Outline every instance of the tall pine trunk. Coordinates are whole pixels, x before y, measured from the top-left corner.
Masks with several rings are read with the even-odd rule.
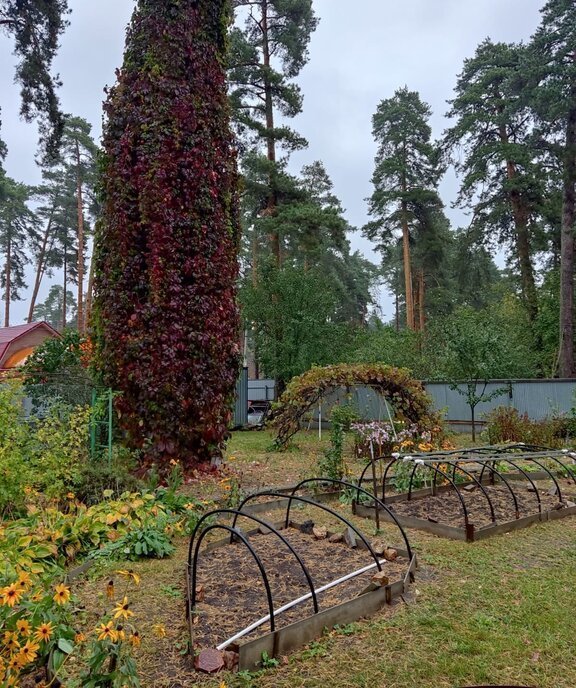
[[[418,271],[418,309],[419,319],[418,328],[420,332],[423,332],[425,328],[425,284],[424,271],[422,267]]]
[[[407,202],[402,200],[402,230],[403,258],[406,299],[406,324],[409,329],[414,330],[415,326],[413,291],[410,246],[410,236],[408,223]]]
[[[64,246],[63,267],[63,286],[62,309],[62,330],[66,329],[67,319],[67,255],[67,236],[65,236]]]
[[[6,254],[5,275],[5,310],[4,327],[10,327],[10,309],[11,293],[12,249],[12,243],[9,228],[8,233],[8,238]]]
[[[92,309],[93,294],[94,272],[94,261],[93,258],[90,262],[90,264],[86,295],[84,317],[84,331],[89,327]]]
[[[574,224],[576,213],[576,106],[569,111],[566,133],[566,143],[563,188],[563,203],[561,237],[560,278],[560,326],[559,349],[559,375],[564,378],[570,378],[575,377],[574,362]],[[576,89],[573,89],[573,95],[576,101]]]
[[[529,221],[530,213],[525,201],[516,189],[512,189],[508,195],[514,221],[516,254],[520,270],[522,295],[525,306],[530,323],[534,323],[538,314],[538,308],[537,293],[531,254],[531,245],[529,231]],[[506,159],[506,174],[509,181],[514,182],[518,175],[515,161]],[[500,127],[500,139],[503,144],[509,145],[509,137],[506,127],[503,123]]]
[[[269,42],[268,17],[268,4],[267,0],[262,0],[262,17],[260,25],[263,37],[263,62],[266,69],[264,78],[265,96],[265,110],[267,137],[267,157],[270,163],[276,163],[276,152],[274,131],[274,116],[272,92],[272,86],[269,76],[269,72],[271,65],[271,56]],[[281,247],[279,231],[277,229],[273,229],[270,234],[270,238],[271,250],[278,268],[282,262]],[[266,210],[267,214],[272,215],[275,211],[277,203],[276,195],[273,189],[273,172],[271,172],[270,181],[270,191]]]
[[[37,298],[46,267],[46,260],[48,245],[48,241],[51,233],[52,223],[52,215],[50,215],[43,237],[40,252],[37,263],[35,281],[30,303],[28,317],[28,324],[33,321],[33,316]]]
[[[84,272],[84,214],[82,188],[82,180],[80,170],[80,166],[81,162],[79,144],[77,140],[75,146],[76,151],[77,177],[77,223],[78,249],[77,268],[78,286],[77,309],[77,328],[81,334],[84,330],[84,321],[83,308],[84,292],[83,288]]]

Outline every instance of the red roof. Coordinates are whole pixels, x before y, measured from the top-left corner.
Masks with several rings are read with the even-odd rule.
[[[43,328],[48,330],[53,335],[59,337],[59,333],[46,322],[42,321],[43,322],[29,323],[15,326],[0,328],[0,361],[12,342],[38,328]]]

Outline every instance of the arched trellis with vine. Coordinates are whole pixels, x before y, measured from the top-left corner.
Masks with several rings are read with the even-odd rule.
[[[301,422],[308,412],[330,393],[339,388],[349,389],[355,386],[364,386],[372,388],[376,393],[384,397],[394,409],[396,418],[415,425],[422,431],[431,430],[440,424],[440,416],[432,409],[431,400],[420,382],[412,378],[408,370],[381,364],[339,364],[323,367],[316,367],[297,377],[293,378],[282,395],[272,414],[271,425],[277,429],[275,443],[278,448],[284,448],[301,427]]]

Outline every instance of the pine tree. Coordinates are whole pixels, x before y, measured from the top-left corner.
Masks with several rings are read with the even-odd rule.
[[[233,0],[237,21],[244,26],[232,29],[230,40],[229,67],[230,96],[236,130],[245,147],[265,152],[267,164],[265,205],[258,210],[269,216],[274,214],[281,200],[282,188],[282,167],[278,165],[278,148],[289,152],[307,146],[307,141],[287,126],[278,126],[278,118],[294,118],[302,110],[302,96],[299,88],[293,81],[307,61],[307,46],[317,23],[310,0]],[[282,263],[281,237],[272,227],[269,239],[272,253],[278,266]],[[249,167],[246,171],[248,177],[251,172]]]
[[[91,126],[82,118],[66,116],[64,129],[57,158],[50,160],[43,168],[43,182],[37,190],[41,203],[37,213],[44,223],[44,229],[36,258],[36,276],[29,311],[29,322],[31,322],[40,285],[45,274],[51,275],[54,268],[63,268],[63,314],[60,322],[65,323],[69,277],[78,287],[78,329],[84,332],[86,321],[84,314],[83,288],[84,280],[86,238],[89,233],[91,221],[97,210],[95,193],[97,148],[90,134]]]
[[[67,0],[0,0],[0,29],[14,41],[14,52],[19,60],[16,70],[15,80],[21,87],[21,115],[27,122],[40,117],[41,137],[47,153],[53,155],[63,128],[63,119],[60,112],[56,89],[59,85],[58,78],[51,75],[50,71],[58,46],[59,39],[66,26]]]
[[[523,101],[519,80],[525,49],[520,45],[497,43],[486,40],[478,48],[474,57],[465,61],[463,70],[459,77],[448,116],[456,119],[456,123],[445,133],[445,145],[456,161],[456,168],[463,176],[459,199],[461,206],[469,208],[474,212],[473,224],[483,242],[504,245],[512,245],[514,256],[519,268],[522,296],[530,321],[535,322],[538,310],[533,260],[533,243],[538,224],[538,210],[542,202],[543,192],[541,179],[531,143],[532,119],[530,109]]]
[[[228,430],[238,366],[239,322],[235,297],[238,272],[237,176],[229,122],[224,63],[228,20],[226,0],[139,0],[128,32],[123,68],[105,106],[107,118],[103,140],[103,221],[97,225],[94,317],[96,333],[95,364],[104,383],[121,393],[116,402],[128,445],[142,450],[145,463],[157,462],[161,471],[169,470],[169,460],[178,458],[188,470],[218,457]]]
[[[372,183],[375,189],[369,201],[369,214],[375,219],[364,227],[364,235],[377,242],[380,251],[395,243],[395,234],[398,229],[402,231],[403,263],[405,284],[406,322],[409,329],[417,329],[414,305],[414,288],[412,274],[411,247],[411,229],[417,221],[417,215],[427,206],[436,207],[440,205],[437,188],[441,171],[438,150],[431,140],[431,129],[428,123],[431,113],[429,106],[422,102],[418,93],[409,91],[407,87],[397,90],[392,98],[381,101],[373,118],[373,133],[378,146]]]
[[[77,305],[75,297],[72,291],[68,291],[65,295],[61,285],[52,285],[46,298],[42,303],[37,304],[34,309],[33,316],[33,321],[46,321],[55,329],[62,328],[62,318],[64,303],[66,303],[67,314],[66,315],[65,327],[75,326],[77,319]]]
[[[547,128],[549,136],[561,136],[560,157],[562,168],[562,215],[560,249],[560,311],[559,372],[561,377],[574,377],[576,373],[574,358],[574,227],[576,219],[576,7],[571,0],[549,0],[542,10],[542,22],[530,45],[529,78],[535,86],[532,96],[541,124]]]
[[[98,150],[91,136],[91,125],[82,118],[67,116],[62,136],[60,156],[67,176],[71,176],[74,181],[76,206],[76,223],[77,255],[76,276],[78,288],[77,301],[77,325],[79,332],[84,333],[86,324],[84,314],[84,286],[85,248],[88,230],[86,212],[89,205],[86,201],[86,195],[94,197],[94,187],[96,179],[96,161]]]
[[[10,305],[12,301],[21,299],[21,290],[26,289],[25,270],[27,263],[27,250],[39,240],[36,228],[36,218],[29,205],[33,189],[4,176],[3,189],[4,200],[0,205],[0,253],[4,260],[1,276],[1,286],[3,290],[3,298],[5,302],[4,317],[4,326],[8,327],[10,323]]]

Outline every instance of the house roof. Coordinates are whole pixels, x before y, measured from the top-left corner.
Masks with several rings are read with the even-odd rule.
[[[0,361],[1,361],[8,348],[14,341],[36,329],[45,329],[53,336],[59,337],[61,335],[45,321],[31,323],[8,327],[0,328]]]

